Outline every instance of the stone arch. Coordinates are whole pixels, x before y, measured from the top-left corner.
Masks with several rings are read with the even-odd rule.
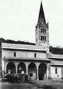
[[[43,80],[44,78],[45,72],[46,74],[47,67],[45,63],[40,63],[38,70],[38,72],[39,80]]]
[[[26,73],[26,67],[25,63],[22,62],[18,64],[18,68],[16,69],[18,69],[18,73]]]
[[[31,62],[33,63],[30,63],[28,67],[28,71],[29,77],[33,80],[35,80],[37,77],[37,69],[35,63]]]
[[[13,62],[9,62],[7,65],[6,69],[6,73],[16,73],[16,68],[14,63]]]

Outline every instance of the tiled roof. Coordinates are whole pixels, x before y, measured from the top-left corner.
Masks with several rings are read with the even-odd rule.
[[[35,45],[35,43],[22,41],[18,40],[18,41],[7,39],[6,41],[4,38],[0,38],[0,42],[8,43],[17,44],[24,44],[31,45]]]

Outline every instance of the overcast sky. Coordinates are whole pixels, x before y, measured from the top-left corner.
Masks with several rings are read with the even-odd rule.
[[[0,37],[2,37],[6,39],[18,40],[22,40],[31,42],[35,42],[35,27],[37,23],[39,12],[39,11],[41,0],[0,0]],[[49,24],[49,41],[50,45],[57,46],[59,46],[63,47],[63,0],[42,0],[44,11],[46,19],[46,20]]]

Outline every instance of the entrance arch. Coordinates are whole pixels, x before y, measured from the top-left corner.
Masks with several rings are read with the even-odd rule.
[[[26,65],[22,62],[18,64],[18,73],[26,73]]]
[[[34,80],[37,78],[37,69],[35,63],[30,63],[28,67],[28,73],[31,79]]]
[[[7,65],[6,70],[7,73],[16,73],[16,68],[14,63],[13,62],[9,62]]]
[[[44,78],[45,72],[46,74],[47,67],[45,63],[41,63],[39,66],[38,71],[39,80],[43,80]]]

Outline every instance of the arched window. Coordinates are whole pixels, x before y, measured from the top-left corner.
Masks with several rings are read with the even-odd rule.
[[[12,73],[16,73],[16,67],[14,63],[12,62],[10,62],[7,64],[6,71],[8,74],[9,72]]]
[[[26,73],[26,66],[24,62],[22,62],[18,64],[18,73]]]
[[[37,70],[36,66],[34,62],[33,62],[31,63],[30,63],[28,67],[28,71],[29,77],[33,79],[33,80],[37,78]]]

